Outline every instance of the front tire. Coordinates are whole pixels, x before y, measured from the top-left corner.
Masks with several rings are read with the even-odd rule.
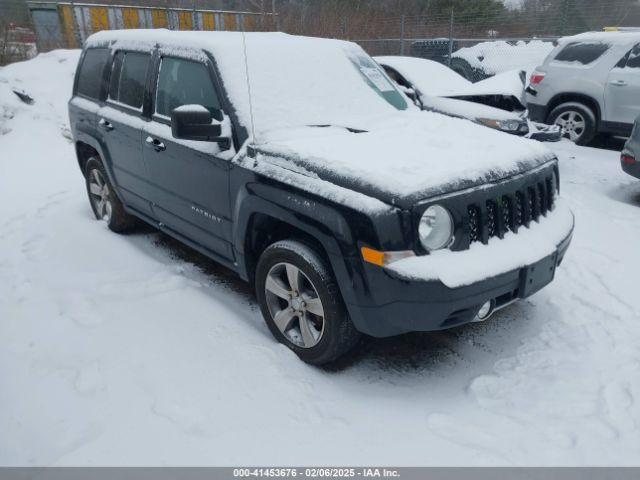
[[[557,125],[563,128],[564,136],[578,145],[587,145],[592,141],[597,131],[597,126],[596,115],[590,107],[578,102],[568,102],[559,105],[552,110],[548,116],[547,123]]]
[[[256,293],[264,319],[275,338],[292,350],[305,362],[316,365],[328,363],[342,356],[355,346],[361,336],[349,318],[336,282],[328,265],[316,251],[302,242],[291,240],[285,240],[274,243],[265,250],[261,256],[256,269]]]
[[[92,157],[87,162],[85,170],[86,186],[90,204],[96,219],[105,221],[110,229],[117,233],[123,233],[132,229],[136,223],[136,218],[126,213],[111,184],[101,161],[96,157]]]

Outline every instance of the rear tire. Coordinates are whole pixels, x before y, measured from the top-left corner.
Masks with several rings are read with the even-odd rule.
[[[559,105],[552,110],[547,119],[547,123],[558,125],[563,128],[565,138],[568,138],[578,145],[587,145],[592,141],[597,132],[597,123],[596,116],[591,108],[579,102],[568,102]]]
[[[98,220],[104,220],[107,224],[110,230],[117,233],[124,233],[131,230],[137,223],[136,218],[126,213],[110,182],[103,165],[98,157],[92,157],[87,162],[85,170],[86,186],[90,204],[94,214]]]
[[[354,347],[361,336],[350,320],[334,277],[327,263],[317,251],[301,242],[292,240],[285,240],[274,243],[265,250],[261,256],[256,269],[256,293],[265,322],[276,339],[292,350],[306,363],[320,365],[336,360]]]

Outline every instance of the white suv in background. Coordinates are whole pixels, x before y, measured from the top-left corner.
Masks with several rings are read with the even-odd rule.
[[[615,31],[611,32],[591,32],[560,39],[557,46],[531,75],[527,93],[527,103],[530,118],[535,121],[559,125],[564,128],[566,136],[578,144],[587,144],[600,132],[626,136],[630,134],[634,121],[640,114],[640,31]]]

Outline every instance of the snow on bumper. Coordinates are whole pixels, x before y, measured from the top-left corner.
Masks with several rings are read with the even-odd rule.
[[[455,288],[475,283],[534,263],[555,252],[560,244],[573,232],[574,216],[564,200],[558,199],[553,211],[549,212],[546,217],[541,217],[538,222],[532,222],[529,228],[521,227],[517,234],[510,232],[504,235],[504,239],[492,238],[487,245],[475,242],[468,250],[454,252],[447,250],[437,251],[428,255],[407,258],[396,262],[386,267],[387,271],[394,273],[403,279],[425,281],[439,280],[449,288]]]

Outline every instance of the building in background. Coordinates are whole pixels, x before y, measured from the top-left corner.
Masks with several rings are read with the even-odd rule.
[[[92,34],[101,30],[147,28],[166,28],[174,30],[211,30],[240,31],[273,30],[276,25],[275,16],[272,12],[256,10],[255,6],[261,2],[246,2],[254,10],[215,9],[210,6],[238,5],[238,3],[224,0],[212,1],[149,1],[139,0],[134,2],[116,1],[89,2],[27,1],[26,4],[32,20],[37,39],[38,51],[46,51],[58,48],[78,48]]]

